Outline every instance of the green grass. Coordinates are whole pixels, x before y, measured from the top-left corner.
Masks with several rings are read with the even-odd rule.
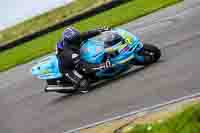
[[[99,14],[97,15],[74,24],[74,26],[78,28],[82,31],[88,30],[88,29],[106,25],[109,26],[116,26],[122,24],[140,17],[157,10],[178,2],[181,0],[155,0],[151,1],[145,0],[129,0],[131,1],[127,3],[120,6]],[[15,66],[19,64],[25,63],[33,59],[51,52],[54,51],[56,42],[58,41],[64,28],[48,34],[40,37],[24,44],[15,48],[0,53],[0,71],[3,71]]]
[[[0,31],[0,45],[4,44],[7,42],[9,42],[17,39],[21,37],[34,32],[45,28],[55,24],[58,22],[62,21],[65,19],[86,11],[90,9],[98,6],[101,5],[106,2],[110,1],[112,0],[98,0],[94,2],[94,0],[76,0],[68,5],[67,5],[57,8],[53,10],[40,15],[16,25],[10,28]]]
[[[180,112],[173,116],[165,120],[161,123],[152,123],[141,125],[135,125],[135,126],[132,130],[127,132],[122,132],[125,133],[200,133],[200,103],[196,103],[186,108],[184,111]],[[147,130],[150,129],[151,126],[151,130]]]

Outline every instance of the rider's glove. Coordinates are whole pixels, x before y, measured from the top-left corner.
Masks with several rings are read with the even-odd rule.
[[[77,69],[82,71],[87,74],[94,72],[93,65],[85,62],[83,61],[82,61],[78,63],[77,68]]]
[[[102,32],[112,30],[110,29],[112,28],[105,26],[98,29],[101,33]]]

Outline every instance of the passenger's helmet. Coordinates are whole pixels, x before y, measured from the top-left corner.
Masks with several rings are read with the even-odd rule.
[[[70,43],[69,44],[78,42],[79,40],[80,42],[80,32],[76,29],[72,27],[70,27],[66,29],[65,30],[62,35],[62,39],[64,40],[64,42]]]
[[[104,41],[106,49],[108,47],[110,47],[116,44],[122,42],[120,43],[124,43],[124,40],[122,36],[117,33],[111,31],[107,31],[102,33],[103,37],[102,40]]]

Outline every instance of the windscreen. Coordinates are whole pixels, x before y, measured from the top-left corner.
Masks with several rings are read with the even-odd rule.
[[[97,36],[92,38],[93,39],[99,41],[104,42],[108,40],[111,40],[112,38],[113,33],[111,31],[108,31],[104,32]]]

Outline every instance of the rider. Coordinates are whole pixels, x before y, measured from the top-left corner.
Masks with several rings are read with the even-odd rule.
[[[92,30],[85,32],[80,33],[78,30],[73,27],[70,27],[65,29],[62,35],[62,39],[57,43],[57,55],[58,55],[61,72],[73,83],[75,88],[78,89],[80,89],[81,92],[86,92],[88,91],[89,83],[89,79],[83,75],[78,72],[75,67],[78,63],[78,65],[82,63],[84,62],[80,61],[79,52],[81,45],[80,47],[81,42],[97,35],[105,31],[109,31],[111,29],[107,27],[105,27],[101,28]],[[90,65],[87,65],[86,61],[85,64],[85,69],[86,71],[90,71]]]

